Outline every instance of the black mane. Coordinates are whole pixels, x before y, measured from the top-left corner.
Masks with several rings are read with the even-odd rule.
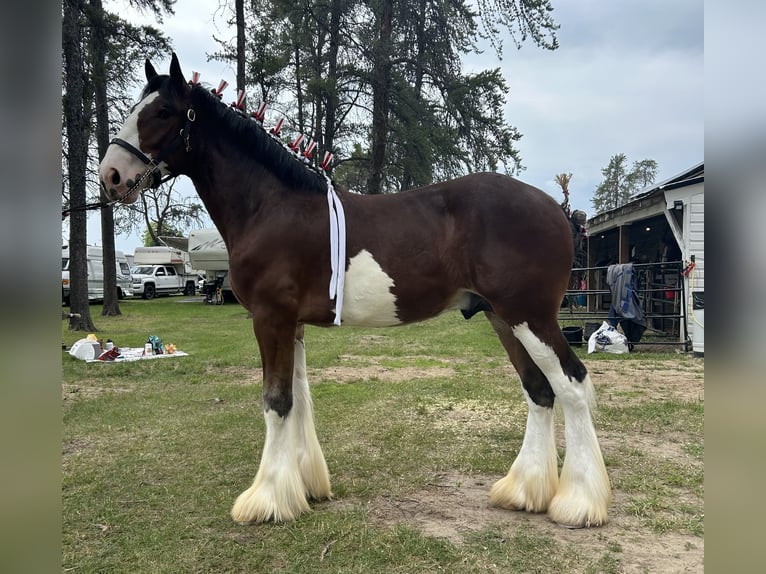
[[[327,185],[324,175],[315,168],[304,163],[271,136],[256,120],[248,118],[224,103],[205,87],[197,85],[192,88],[191,101],[198,118],[204,118],[206,123],[225,133],[225,138],[245,150],[245,155],[255,158],[279,179],[292,186],[326,194]],[[146,89],[151,90],[152,82],[150,81]]]

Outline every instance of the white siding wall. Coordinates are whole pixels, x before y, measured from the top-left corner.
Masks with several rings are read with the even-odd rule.
[[[681,200],[684,205],[683,223],[682,228],[677,225],[669,210],[666,214],[667,218],[682,251],[682,260],[688,263],[694,255],[696,266],[691,276],[685,280],[687,323],[689,335],[692,340],[694,351],[704,353],[704,309],[692,310],[692,297],[691,292],[704,292],[705,257],[704,244],[704,182],[696,184],[672,190],[666,192],[667,209],[672,211],[675,201]],[[685,337],[685,333],[681,333],[682,341]]]
[[[696,262],[695,276],[692,287],[695,291],[704,291],[704,264],[705,260],[704,251],[704,190],[691,196],[689,202],[689,220],[688,232],[685,237],[688,242],[689,255],[694,255]]]

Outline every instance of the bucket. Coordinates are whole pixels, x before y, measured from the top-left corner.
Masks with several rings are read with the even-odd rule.
[[[602,325],[598,322],[584,322],[584,331],[583,335],[585,340],[589,340],[591,335]]]
[[[576,326],[568,326],[562,328],[562,332],[564,335],[568,343],[573,346],[579,346],[582,344],[583,328]]]

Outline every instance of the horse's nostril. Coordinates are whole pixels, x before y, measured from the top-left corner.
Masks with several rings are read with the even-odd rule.
[[[120,182],[120,178],[119,173],[117,170],[113,170],[110,177],[112,185],[118,185]]]

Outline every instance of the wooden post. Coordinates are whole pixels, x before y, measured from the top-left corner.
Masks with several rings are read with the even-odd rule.
[[[622,264],[630,262],[630,224],[626,225],[622,225],[618,228],[619,238],[619,246],[618,263]]]

